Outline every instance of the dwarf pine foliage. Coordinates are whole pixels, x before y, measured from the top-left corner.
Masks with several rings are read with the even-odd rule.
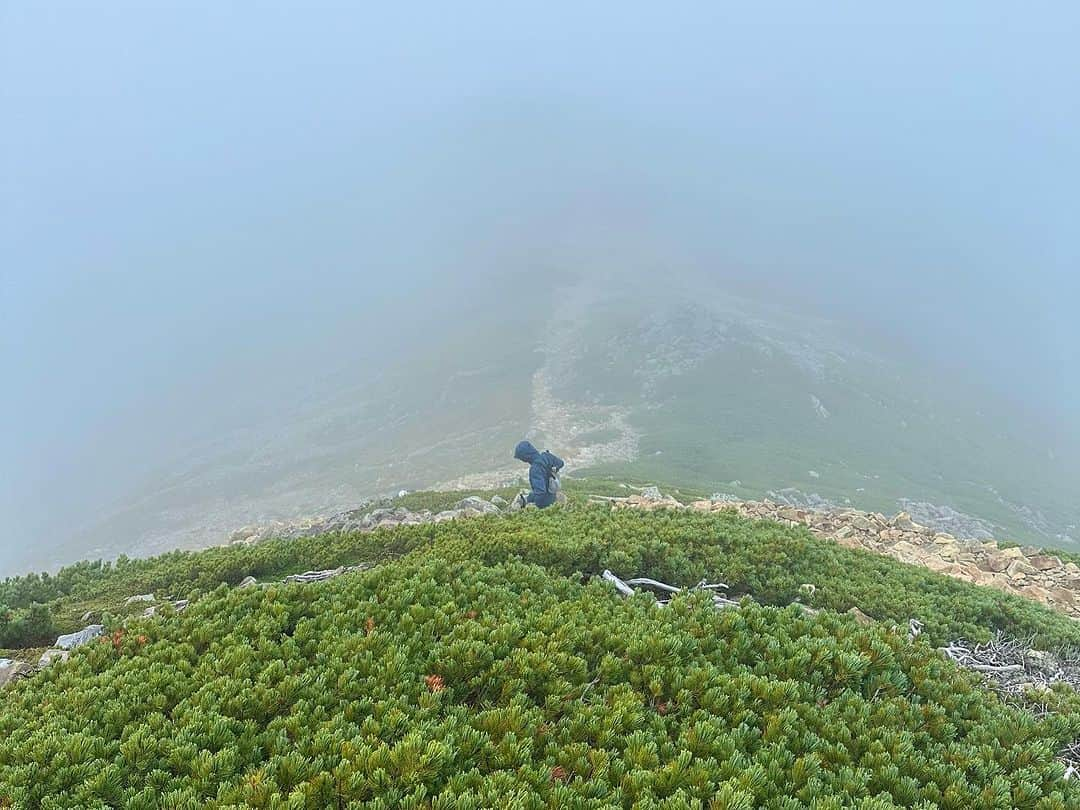
[[[1066,781],[1054,753],[1080,733],[1080,703],[1064,695],[1046,697],[1070,708],[1040,716],[1005,704],[935,651],[935,639],[1014,622],[1055,641],[1070,640],[1074,624],[1033,605],[818,541],[804,532],[722,516],[575,509],[404,528],[368,535],[325,537],[132,564],[130,584],[185,576],[204,585],[219,565],[231,576],[302,560],[314,566],[382,559],[374,568],[321,583],[204,590],[183,614],[131,621],[39,675],[18,684],[0,697],[0,805],[22,808],[476,808],[708,808],[712,810],[866,808],[1079,808],[1080,783]],[[661,609],[649,594],[624,599],[590,574],[606,568],[683,584],[719,578],[757,599],[720,612],[704,596],[687,593]],[[882,622],[867,627],[829,609],[811,617],[789,602],[807,580],[815,583],[818,607],[844,609],[853,600]],[[905,620],[917,612],[928,630],[910,642]],[[99,571],[116,588],[116,572]]]

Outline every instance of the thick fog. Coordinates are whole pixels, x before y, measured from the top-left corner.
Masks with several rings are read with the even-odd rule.
[[[262,419],[280,418],[308,396],[376,373],[421,349],[435,353],[466,324],[485,317],[511,331],[537,308],[559,308],[553,280],[581,276],[725,287],[838,319],[876,343],[1002,396],[1061,435],[1075,434],[1080,410],[1080,202],[1080,16],[1071,5],[924,4],[887,14],[850,4],[665,5],[648,14],[624,3],[509,6],[505,4],[259,4],[110,2],[0,5],[0,98],[3,435],[0,574],[14,573],[26,547],[47,548],[88,510],[113,504],[189,446]]]

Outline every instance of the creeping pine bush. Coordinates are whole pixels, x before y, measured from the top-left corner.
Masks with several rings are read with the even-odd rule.
[[[223,583],[235,584],[248,575],[270,580],[297,571],[388,559],[435,545],[455,548],[457,553],[494,563],[515,555],[561,574],[598,573],[607,567],[623,575],[649,575],[677,585],[692,585],[704,577],[729,583],[737,594],[749,594],[762,603],[785,605],[798,597],[802,583],[815,584],[814,606],[841,611],[857,606],[873,618],[904,623],[918,616],[931,640],[939,644],[961,637],[983,641],[999,628],[1015,636],[1034,636],[1039,647],[1080,646],[1080,624],[1029,600],[959,581],[868,552],[846,549],[797,527],[748,521],[729,513],[611,511],[600,507],[550,510],[361,534],[269,541],[252,546],[227,546],[196,552],[175,552],[147,560],[120,559],[115,563],[78,563],[55,574],[14,578],[0,583],[0,604],[10,608],[0,619],[9,647],[42,644],[51,633],[78,630],[77,619],[85,610],[106,611],[131,594],[151,592],[193,599]],[[52,619],[33,603],[47,604]]]
[[[862,627],[845,616],[744,603],[720,612],[706,599],[688,593],[662,609],[646,594],[623,600],[602,582],[577,575],[600,564],[687,580],[726,560],[740,582],[783,596],[789,583],[777,572],[794,560],[825,553],[784,532],[771,545],[741,524],[684,522],[664,515],[616,517],[589,511],[404,529],[412,553],[367,571],[316,584],[212,591],[176,617],[132,622],[4,694],[0,709],[0,805],[22,808],[432,808],[706,808],[712,810],[865,808],[1027,808],[1061,810],[1080,807],[1080,784],[1066,781],[1053,753],[1080,730],[1078,717],[1042,718],[1004,705],[922,640],[913,643],[887,624]],[[720,536],[736,528],[767,557],[762,571],[748,567],[738,555]],[[350,541],[337,537],[327,542],[343,553]]]

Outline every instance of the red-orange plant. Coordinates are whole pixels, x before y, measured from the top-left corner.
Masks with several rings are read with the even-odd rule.
[[[436,674],[432,674],[425,677],[425,682],[430,690],[435,693],[443,691],[445,688],[445,683],[442,677]]]

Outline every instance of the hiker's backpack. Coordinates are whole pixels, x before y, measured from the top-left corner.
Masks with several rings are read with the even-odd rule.
[[[558,499],[561,489],[561,485],[556,468],[552,467],[547,467],[547,472],[546,491]]]

